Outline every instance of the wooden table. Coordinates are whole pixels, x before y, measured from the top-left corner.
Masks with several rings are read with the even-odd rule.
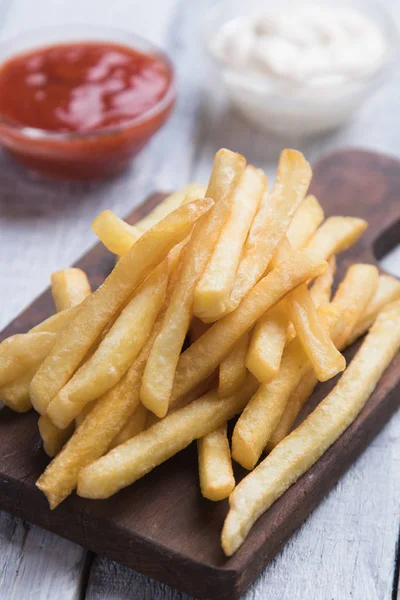
[[[50,272],[69,265],[95,242],[89,223],[102,209],[109,208],[122,216],[155,189],[172,190],[191,180],[205,181],[215,152],[221,145],[236,150],[273,176],[279,151],[285,146],[300,148],[312,162],[329,150],[344,146],[359,146],[399,155],[400,112],[398,106],[399,72],[374,96],[350,124],[339,131],[307,141],[294,139],[283,140],[267,137],[249,127],[228,105],[217,81],[211,81],[199,31],[203,15],[214,0],[148,0],[144,2],[92,0],[0,0],[0,40],[30,28],[78,21],[119,26],[147,36],[167,50],[175,63],[178,75],[179,101],[174,115],[165,128],[142,153],[128,172],[115,181],[98,184],[50,183],[20,169],[0,152],[0,324],[1,328],[48,284]],[[246,600],[346,600],[390,600],[398,597],[398,550],[400,475],[400,415],[396,415],[247,593]],[[79,600],[138,600],[185,599],[179,593],[29,524],[0,512],[0,598],[6,600]],[[400,252],[393,252],[384,262],[386,268],[400,275]],[[394,0],[387,1],[400,25],[400,4]]]

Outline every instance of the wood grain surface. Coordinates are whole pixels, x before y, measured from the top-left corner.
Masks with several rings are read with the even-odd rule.
[[[95,551],[200,598],[215,599],[238,598],[360,453],[399,405],[400,360],[398,356],[387,371],[361,414],[353,424],[306,475],[290,488],[256,524],[242,548],[230,559],[224,558],[219,543],[220,530],[227,508],[226,502],[214,504],[203,499],[199,493],[195,450],[193,445],[129,488],[106,501],[89,501],[73,496],[54,511],[49,511],[46,500],[33,485],[48,461],[40,447],[33,413],[21,416],[4,409],[0,415],[0,506],[11,512]],[[400,219],[400,204],[395,201],[400,181],[400,164],[393,159],[370,153],[351,150],[330,155],[315,168],[312,190],[320,199],[328,214],[349,214],[366,218],[370,226],[361,243],[345,254],[343,268],[355,260],[371,262],[394,246],[398,238]],[[1,333],[1,337],[25,330],[52,312],[48,291]],[[112,265],[112,258],[99,244],[76,264],[86,270],[94,286],[100,283]],[[161,197],[153,196],[129,217],[131,224],[142,217]],[[318,386],[313,400],[314,404],[332,388],[334,381]],[[354,353],[355,348],[351,348],[348,357]]]

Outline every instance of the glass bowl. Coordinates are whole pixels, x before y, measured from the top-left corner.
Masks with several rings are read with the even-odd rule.
[[[51,177],[65,179],[103,179],[116,175],[124,169],[166,121],[172,111],[176,96],[174,70],[169,58],[162,51],[146,40],[130,32],[107,27],[87,25],[68,25],[25,32],[0,44],[0,65],[13,56],[55,44],[74,42],[111,42],[123,45],[149,55],[154,55],[162,60],[170,77],[169,84],[165,94],[156,105],[130,120],[118,125],[81,133],[61,133],[25,126],[11,121],[0,113],[0,143],[15,159],[26,167]]]
[[[381,66],[367,76],[339,85],[327,86],[321,89],[292,84],[287,86],[277,85],[273,79],[257,73],[245,72],[228,64],[216,54],[213,48],[217,33],[230,21],[259,13],[266,14],[299,6],[299,0],[281,0],[277,3],[270,0],[222,0],[207,13],[203,26],[203,34],[208,51],[219,81],[222,80],[232,102],[247,119],[258,128],[284,136],[303,136],[320,133],[337,127],[349,120],[365,101],[389,76],[396,62],[399,52],[399,36],[393,20],[381,4],[372,0],[310,0],[305,3],[309,5],[326,6],[331,8],[344,7],[357,11],[374,22],[382,31],[387,44],[387,53]]]

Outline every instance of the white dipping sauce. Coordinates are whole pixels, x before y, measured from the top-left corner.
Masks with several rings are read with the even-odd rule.
[[[365,87],[365,79],[372,75],[384,64],[388,50],[387,44],[380,29],[367,17],[348,8],[320,6],[313,4],[302,5],[300,2],[289,9],[233,19],[219,29],[211,42],[211,48],[219,61],[233,69],[237,75],[227,75],[225,79],[235,102],[254,122],[278,118],[282,110],[286,119],[285,128],[289,125],[294,133],[307,133],[332,127],[347,119],[360,102],[359,94]],[[290,111],[288,107],[275,107],[268,97],[280,94],[298,102],[298,106]],[[338,101],[336,97],[348,84],[352,85],[351,95]],[[279,131],[279,124],[274,123],[272,128]],[[246,81],[242,75],[250,76]],[[329,101],[329,112],[325,107]]]

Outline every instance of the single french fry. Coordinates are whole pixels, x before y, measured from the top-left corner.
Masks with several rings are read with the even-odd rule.
[[[267,182],[266,177],[262,171],[248,164],[245,170],[232,194],[232,208],[226,222],[214,247],[210,260],[196,286],[194,293],[193,311],[195,315],[206,322],[213,322],[222,316],[228,304],[244,245],[262,196],[265,190]]]
[[[32,408],[29,393],[29,387],[32,379],[37,370],[35,367],[30,369],[25,373],[13,381],[0,387],[0,400],[13,411],[24,413],[28,411]]]
[[[120,445],[132,438],[145,429],[148,411],[140,402],[133,414],[129,417],[127,421],[120,431],[113,440],[110,445],[110,449]]]
[[[339,308],[341,312],[341,319],[331,330],[333,340],[336,346],[341,350],[348,345],[348,340],[354,328],[368,309],[379,290],[379,283],[382,276],[378,278],[378,270],[372,265],[356,264],[348,269],[345,277],[339,287],[332,302],[332,306]],[[306,401],[318,383],[317,377],[311,372],[306,372],[300,380],[288,400],[283,413],[267,444],[267,450],[271,449],[289,433]]]
[[[249,370],[257,379],[261,383],[267,383],[273,379],[278,373],[285,345],[287,341],[287,333],[288,319],[286,314],[280,304],[278,304],[259,319],[253,331],[249,348],[246,360],[246,365]]]
[[[211,392],[161,420],[122,445],[112,450],[107,454],[81,470],[79,474],[77,492],[80,496],[90,498],[106,498],[114,494],[120,489],[129,485],[186,447],[194,440],[202,437],[219,427],[236,414],[242,410],[257,385],[251,374],[242,389],[230,398],[220,399],[217,390]]]
[[[346,345],[350,345],[361,336],[364,335],[375,320],[378,314],[385,305],[400,298],[400,281],[394,277],[385,274],[379,275],[378,287],[376,292],[369,303],[364,313],[358,321],[351,333]]]
[[[95,352],[78,370],[71,379],[48,405],[47,414],[57,427],[64,428],[79,414],[85,405],[104,394],[114,386],[121,378],[138,355],[150,334],[158,314],[165,300],[168,277],[168,261],[164,260],[147,278],[121,313],[116,321]]]
[[[282,151],[279,162],[277,177],[271,195],[265,195],[258,212],[255,217],[243,252],[226,312],[231,312],[236,308],[247,294],[265,273],[269,263],[277,246],[286,232],[297,209],[303,200],[310,182],[312,173],[311,168],[301,153],[289,149]]]
[[[362,410],[380,378],[392,360],[400,346],[400,302],[398,301],[383,309],[357,354],[335,387],[301,425],[284,439],[257,468],[238,485],[230,497],[230,509],[222,530],[222,546],[226,555],[230,556],[240,547],[254,523],[295,481],[311,467],[351,424]]]
[[[231,199],[232,193],[245,167],[245,159],[240,155],[223,149],[216,154],[206,196],[215,199],[215,206],[195,227],[186,248],[178,279],[159,334],[154,344],[144,373],[141,392],[142,403],[159,417],[163,417],[167,412],[177,364],[192,315],[193,298],[195,287],[212,254],[213,249],[231,209]]]
[[[126,255],[143,232],[118,217],[110,210],[105,210],[96,217],[92,223],[92,230],[108,250],[118,256]]]
[[[135,228],[143,232],[149,229],[167,216],[173,211],[177,209],[180,205],[200,199],[205,197],[206,188],[204,185],[197,183],[189,183],[181,190],[174,192],[168,196],[155,207],[151,212],[138,222],[136,223]]]
[[[197,440],[197,444],[200,486],[203,497],[213,501],[219,501],[229,497],[235,486],[235,481],[232,466],[229,443],[227,435],[227,426],[226,423]]]
[[[310,295],[314,305],[318,308],[323,305],[330,302],[332,288],[334,279],[334,275],[336,270],[336,260],[334,255],[328,260],[328,267],[325,272],[316,279],[313,284],[310,290]]]
[[[68,268],[56,272],[51,275],[51,287],[53,298],[57,312],[59,312],[81,303],[91,292],[90,285],[85,272],[83,270],[76,268]]]
[[[50,418],[46,415],[40,415],[38,422],[39,431],[43,442],[43,447],[46,453],[49,457],[53,457],[57,455],[72,434],[74,429],[74,425],[72,422],[66,429],[60,429],[54,425]]]
[[[302,202],[296,212],[287,230],[287,237],[293,249],[297,250],[305,247],[311,239],[315,232],[324,219],[324,212],[318,200],[312,195],[308,195]]]
[[[221,398],[228,397],[237,391],[243,384],[246,378],[247,371],[245,362],[249,343],[249,335],[245,334],[235,345],[228,355],[222,360],[219,369],[219,384],[218,393]]]
[[[334,216],[327,219],[322,224],[313,236],[307,246],[308,250],[327,260],[333,255],[345,251],[355,243],[366,229],[368,224],[364,220],[352,217],[348,217]]]
[[[233,347],[237,340],[244,335],[267,310],[279,302],[288,292],[308,279],[321,273],[326,267],[326,262],[320,260],[304,251],[298,251],[293,258],[280,265],[257,283],[235,311],[227,315],[217,322],[198,340],[180,356],[177,370],[175,376],[171,402],[172,407],[185,394],[213,372]]]
[[[86,299],[69,325],[63,332],[50,353],[44,361],[32,381],[30,389],[31,401],[36,410],[42,414],[46,411],[48,405],[69,380],[89,349],[94,343],[107,323],[124,305],[133,292],[144,280],[155,267],[165,259],[169,251],[188,236],[195,221],[208,211],[213,204],[213,200],[205,199],[184,205],[142,235],[127,254],[121,257],[111,273],[100,287]]]
[[[44,360],[56,342],[57,334],[45,331],[36,333],[29,333],[29,343],[26,344],[26,334],[16,334],[4,340],[0,345],[0,387],[25,374],[28,370]]]

